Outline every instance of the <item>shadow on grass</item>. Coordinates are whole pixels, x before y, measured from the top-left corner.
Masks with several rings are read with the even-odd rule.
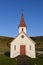
[[[29,56],[28,58],[25,54],[25,56],[18,56],[17,59],[17,65],[32,65],[30,61],[29,60]]]
[[[10,57],[10,52],[8,51],[7,50],[4,54],[5,56]]]

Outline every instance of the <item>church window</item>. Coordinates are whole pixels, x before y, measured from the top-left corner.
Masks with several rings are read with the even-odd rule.
[[[16,44],[14,47],[14,50],[16,50]]]
[[[24,35],[20,36],[23,38],[24,38]]]
[[[23,27],[22,30],[23,32]]]
[[[30,51],[31,49],[31,44],[30,46]]]

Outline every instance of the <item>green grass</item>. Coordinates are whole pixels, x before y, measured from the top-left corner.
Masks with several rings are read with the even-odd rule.
[[[39,58],[35,58],[37,59],[29,59],[29,60],[31,64],[32,65],[36,65],[34,64],[39,65],[43,65],[43,59]]]
[[[2,64],[7,65],[16,65],[17,62],[16,59],[11,59],[8,57],[4,55],[0,55],[0,65],[4,65]]]
[[[15,57],[15,59],[11,59],[3,54],[1,54],[0,57],[0,65],[4,65],[2,64],[7,65],[17,65],[17,61]],[[43,59],[40,58],[32,59],[29,58],[29,63],[30,61],[31,65],[36,65],[34,64],[39,65],[43,65]]]

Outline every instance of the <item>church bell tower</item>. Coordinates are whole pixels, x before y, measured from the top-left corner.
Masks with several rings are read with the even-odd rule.
[[[22,14],[19,26],[18,25],[19,29],[19,33],[23,32],[26,33],[26,27],[27,27],[25,23],[23,13]]]

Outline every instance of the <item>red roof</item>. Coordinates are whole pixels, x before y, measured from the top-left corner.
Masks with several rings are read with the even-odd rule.
[[[26,24],[25,23],[23,14],[22,14],[20,22],[19,27],[26,27]]]

